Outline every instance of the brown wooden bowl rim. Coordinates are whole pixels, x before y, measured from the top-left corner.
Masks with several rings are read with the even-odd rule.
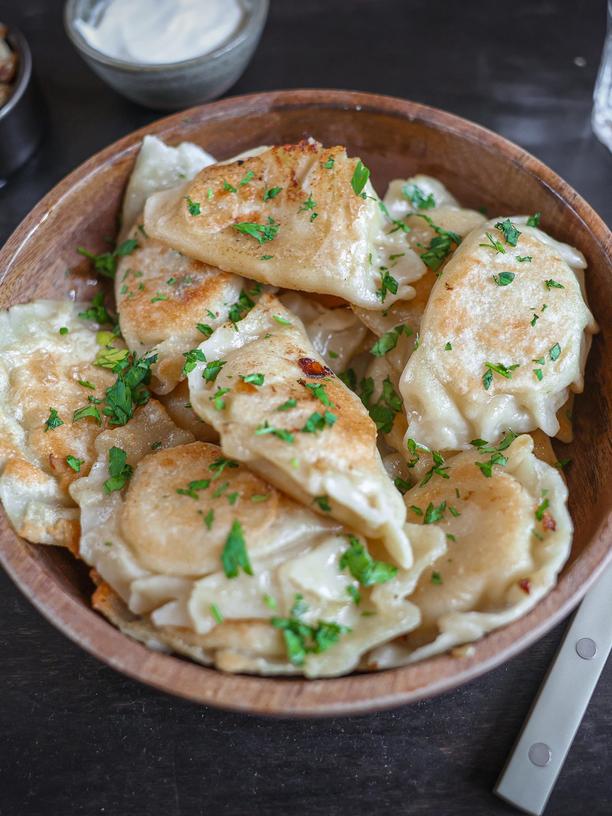
[[[612,558],[610,549],[612,510],[583,551],[560,577],[557,586],[528,615],[473,644],[473,654],[459,659],[446,654],[402,668],[322,680],[284,679],[228,674],[172,656],[152,651],[125,636],[50,578],[47,571],[34,555],[35,547],[14,534],[4,515],[0,520],[0,562],[20,589],[52,624],[97,658],[129,676],[154,687],[203,704],[251,714],[306,717],[358,714],[385,709],[440,694],[478,677],[522,651],[565,617],[576,605]],[[136,150],[144,134],[163,135],[181,122],[210,120],[244,113],[312,107],[352,109],[381,113],[418,122],[462,137],[503,155],[504,159],[528,172],[573,211],[585,229],[589,230],[612,265],[612,235],[603,221],[571,187],[543,163],[518,146],[483,127],[455,115],[428,106],[393,97],[349,91],[303,89],[238,96],[186,110],[158,120],[127,135],[91,157],[58,183],[32,210],[17,227],[0,252],[0,269],[5,269],[13,255],[21,249],[51,210],[61,206],[64,195],[76,186],[85,186],[90,176],[109,162],[117,162]]]

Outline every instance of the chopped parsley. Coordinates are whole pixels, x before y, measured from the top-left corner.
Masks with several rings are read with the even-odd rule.
[[[237,188],[232,185],[228,181],[224,180],[223,185],[223,190],[227,192],[233,193],[237,193]]]
[[[296,407],[297,403],[297,399],[291,398],[286,401],[276,408],[275,410],[280,412],[284,412]]]
[[[109,425],[114,426],[124,426],[133,415],[136,407],[147,403],[150,397],[150,393],[147,387],[151,374],[150,369],[152,364],[156,362],[157,355],[139,358],[134,355],[119,361],[112,369],[117,375],[117,380],[105,393],[105,405],[103,412],[109,419]]]
[[[197,348],[183,353],[185,360],[182,370],[182,374],[186,376],[196,368],[197,362],[206,362],[206,358],[204,354],[200,349]]]
[[[88,405],[74,411],[72,421],[73,423],[89,417],[93,418],[97,423],[99,425],[103,424],[99,410],[93,405]]]
[[[502,243],[493,237],[491,233],[485,232],[488,243],[480,243],[479,246],[481,247],[494,249],[498,253],[505,254],[505,249]]]
[[[521,263],[526,262],[531,262],[532,260],[532,256],[516,256],[517,261]]]
[[[252,297],[257,297],[260,293],[261,287],[258,285],[249,291],[242,290],[237,300],[230,308],[228,314],[229,320],[234,324],[242,320],[256,304]]]
[[[273,610],[277,609],[278,604],[275,598],[268,594],[264,594],[263,597],[264,604],[270,609]]]
[[[361,381],[361,398],[377,428],[377,430],[383,433],[390,433],[395,419],[395,415],[402,411],[402,403],[401,399],[396,392],[390,379],[386,377],[383,383],[381,396],[376,404],[372,404],[371,399],[374,388],[374,384],[372,378],[366,378]]]
[[[420,487],[426,485],[435,474],[445,479],[451,478],[447,472],[449,467],[444,465],[445,461],[441,454],[436,451],[431,451],[432,455],[433,463],[431,467],[424,476],[420,483]]]
[[[446,501],[442,501],[440,505],[435,506],[430,501],[425,511],[424,520],[423,524],[431,524],[443,520],[445,509],[446,511]]]
[[[542,521],[544,517],[544,514],[549,507],[549,498],[544,498],[542,502],[538,506],[535,512],[535,516],[538,521]]]
[[[230,531],[228,535],[221,556],[221,560],[224,572],[227,578],[232,578],[237,577],[240,569],[249,575],[253,576],[253,570],[249,558],[244,537],[242,526],[238,520],[234,519]]]
[[[526,223],[527,226],[535,227],[539,227],[541,218],[541,212],[537,212],[533,215],[528,217]]]
[[[329,411],[325,411],[324,413],[316,412],[312,413],[301,430],[303,433],[315,433],[323,430],[324,428],[333,426],[337,420],[337,416]]]
[[[331,506],[329,500],[329,496],[324,495],[314,497],[313,502],[315,504],[324,512],[331,512]]]
[[[549,350],[549,354],[551,361],[556,361],[559,357],[561,353],[561,348],[559,343],[555,343]]]
[[[79,313],[79,318],[90,320],[100,324],[107,324],[113,322],[111,317],[104,305],[104,293],[98,291],[92,298],[90,306],[84,311]]]
[[[358,160],[355,167],[351,181],[352,188],[355,194],[364,197],[363,190],[367,183],[370,176],[370,170],[365,166],[361,160]]]
[[[264,202],[272,199],[279,195],[282,190],[282,187],[272,187],[264,191],[263,200]]]
[[[98,352],[94,361],[94,364],[99,367],[106,368],[114,370],[117,365],[122,363],[129,357],[129,351],[126,349],[107,347]]]
[[[86,461],[76,457],[72,455],[66,455],[66,462],[70,468],[77,473],[81,473],[80,472],[81,465]]]
[[[55,408],[49,407],[49,416],[44,423],[44,431],[45,433],[58,427],[65,424],[63,420],[59,417],[58,412]]]
[[[213,403],[214,407],[218,412],[224,409],[226,404],[223,396],[228,393],[232,389],[228,388],[218,388],[214,395],[209,398]]]
[[[441,585],[443,582],[440,572],[436,571],[432,571],[431,576],[431,583],[435,585]]]
[[[238,462],[224,457],[219,457],[210,464],[209,469],[215,473],[212,479],[213,481],[218,479],[227,468],[235,469],[239,467]]]
[[[287,443],[292,444],[294,441],[294,435],[286,429],[281,429],[270,426],[267,420],[254,431],[255,435],[272,435]]]
[[[417,184],[411,183],[402,185],[401,191],[403,196],[410,201],[413,206],[418,209],[431,209],[436,206],[436,202],[432,192],[425,196],[425,192]]]
[[[265,377],[264,373],[253,373],[245,375],[240,375],[244,383],[251,384],[257,386],[263,385]]]
[[[331,156],[324,162],[323,162],[321,166],[325,169],[331,170],[334,166],[335,162],[335,157]]]
[[[291,326],[292,322],[285,318],[280,315],[272,315],[274,321],[280,325],[287,326]]]
[[[486,462],[476,462],[475,464],[480,470],[485,477],[490,478],[492,475],[494,465],[506,466],[507,462],[507,457],[497,451],[491,455],[490,459]]]
[[[394,480],[394,485],[403,496],[411,488],[412,484],[411,482],[402,478],[398,476]]]
[[[533,372],[536,377],[537,381],[542,381],[543,377],[543,374],[542,369],[533,369]]]
[[[191,216],[197,216],[201,215],[201,204],[198,202],[192,200],[189,196],[185,196],[185,200],[187,201],[187,208]]]
[[[241,222],[232,225],[234,229],[257,240],[260,245],[273,240],[277,236],[280,226],[273,218],[269,217],[266,225],[248,222]]]
[[[134,469],[127,463],[127,453],[119,447],[113,446],[108,452],[108,459],[109,477],[104,483],[104,489],[106,493],[121,490],[127,483],[131,477]]]
[[[211,480],[209,479],[200,479],[196,480],[193,480],[189,482],[186,488],[177,488],[175,492],[179,495],[183,495],[188,496],[195,500],[198,500],[198,491],[206,490],[210,486]]]
[[[494,465],[506,466],[507,462],[507,458],[501,453],[510,446],[518,435],[509,429],[498,445],[490,445],[485,440],[479,439],[472,440],[470,444],[478,449],[480,453],[492,453],[490,459],[486,462],[476,462],[475,464],[481,471],[485,477],[490,478],[492,475]]]
[[[445,351],[449,351],[452,350],[452,344],[450,341],[446,343],[444,349]]]
[[[349,548],[340,556],[339,565],[341,570],[348,568],[351,575],[358,581],[361,586],[367,587],[384,583],[392,579],[397,573],[397,567],[385,562],[374,560],[363,543],[354,535],[350,534],[347,536],[349,543]]]
[[[127,239],[118,246],[111,252],[102,253],[97,255],[82,247],[77,247],[77,252],[92,261],[95,271],[105,277],[113,279],[115,278],[118,261],[119,258],[130,254],[139,246],[135,239]]]
[[[309,194],[308,198],[302,203],[297,213],[306,212],[312,212],[310,219],[312,222],[318,216],[314,211],[316,207],[316,203],[313,199],[311,194]]]
[[[412,329],[408,326],[402,324],[383,334],[370,349],[370,353],[374,356],[381,357],[395,348],[402,334],[408,336],[412,335]]]
[[[506,271],[502,271],[499,275],[493,275],[493,279],[495,283],[499,286],[506,286],[512,283],[515,277],[514,273]]]
[[[415,215],[425,220],[430,227],[436,234],[431,240],[425,252],[420,257],[427,267],[436,273],[442,263],[453,250],[453,244],[458,247],[462,241],[461,236],[452,231],[446,230],[436,225],[430,217],[421,213],[416,213]]]
[[[377,295],[383,303],[386,297],[387,293],[397,294],[398,290],[398,282],[390,273],[387,267],[380,267],[380,271],[381,283],[380,287],[377,291]]]
[[[239,182],[238,186],[240,187],[248,185],[255,176],[255,173],[251,170],[249,170],[245,175]]]
[[[226,364],[226,361],[216,360],[214,361],[207,362],[206,366],[202,372],[202,378],[207,382],[213,383],[216,379],[223,366]]]
[[[545,284],[548,289],[555,288],[561,289],[565,288],[564,285],[559,283],[553,279],[547,279],[546,281],[545,279]]]
[[[494,225],[496,229],[502,232],[507,243],[511,246],[515,247],[521,234],[521,233],[509,219],[505,219],[504,221],[498,222]]]
[[[201,323],[196,323],[196,329],[207,338],[211,336],[214,330],[210,325]]]
[[[272,617],[271,622],[274,627],[282,631],[288,658],[293,665],[299,666],[303,665],[307,654],[324,652],[337,642],[342,635],[351,632],[349,628],[333,622],[319,621],[316,626],[311,626],[304,623],[297,617]]]
[[[507,379],[511,379],[513,370],[519,367],[519,364],[515,364],[507,366],[501,363],[494,364],[489,362],[485,362],[485,372],[482,378],[482,382],[485,390],[488,390],[492,383],[494,372]]]
[[[303,386],[310,391],[312,395],[327,407],[334,407],[334,406],[326,392],[326,387],[324,383],[307,383],[303,381],[300,381]]]
[[[218,608],[215,604],[210,604],[210,610],[211,614],[217,624],[223,623],[224,619],[222,614]]]

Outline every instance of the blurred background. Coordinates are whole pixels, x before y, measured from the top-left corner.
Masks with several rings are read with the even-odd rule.
[[[275,722],[222,713],[169,698],[117,674],[79,649],[44,621],[4,574],[0,574],[0,815],[118,814],[125,816],[204,814],[326,815],[371,813],[483,815],[514,813],[490,792],[562,635],[562,625],[518,657],[470,685],[435,700],[373,716],[314,722]],[[606,0],[516,0],[512,2],[428,0],[271,0],[267,21],[251,62],[226,95],[299,87],[353,89],[403,97],[450,111],[497,131],[542,159],[583,195],[608,223],[612,224],[612,153],[594,136],[591,125],[594,87],[606,34]],[[0,0],[0,21],[19,28],[28,40],[44,104],[42,143],[26,164],[7,179],[0,190],[0,244],[31,208],[61,178],[96,151],[164,114],[123,98],[89,68],[65,33],[62,0]],[[548,816],[608,813],[611,798],[612,668],[607,667],[547,810]]]

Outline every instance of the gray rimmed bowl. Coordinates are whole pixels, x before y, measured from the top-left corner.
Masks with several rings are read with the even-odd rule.
[[[106,0],[67,0],[64,11],[65,29],[74,46],[93,71],[119,93],[137,103],[159,110],[175,110],[196,105],[219,96],[232,86],[244,71],[259,41],[267,17],[269,0],[240,0],[244,13],[240,26],[225,43],[207,54],[179,62],[154,64],[131,62],[107,56],[90,45],[75,26],[76,19],[91,22],[97,20]]]
[[[42,131],[43,104],[32,71],[32,58],[29,46],[24,36],[14,26],[8,28],[8,43],[20,55],[15,86],[11,95],[7,101],[0,109],[0,182],[2,182],[28,160],[40,143]]]

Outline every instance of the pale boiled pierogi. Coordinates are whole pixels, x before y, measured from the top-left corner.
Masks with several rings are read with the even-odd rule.
[[[175,187],[194,177],[203,168],[215,162],[214,158],[200,147],[192,143],[184,142],[175,147],[167,145],[156,136],[145,135],[124,195],[122,214],[122,230],[118,240],[123,240],[135,224],[138,217],[142,212],[146,199],[154,192]]]

